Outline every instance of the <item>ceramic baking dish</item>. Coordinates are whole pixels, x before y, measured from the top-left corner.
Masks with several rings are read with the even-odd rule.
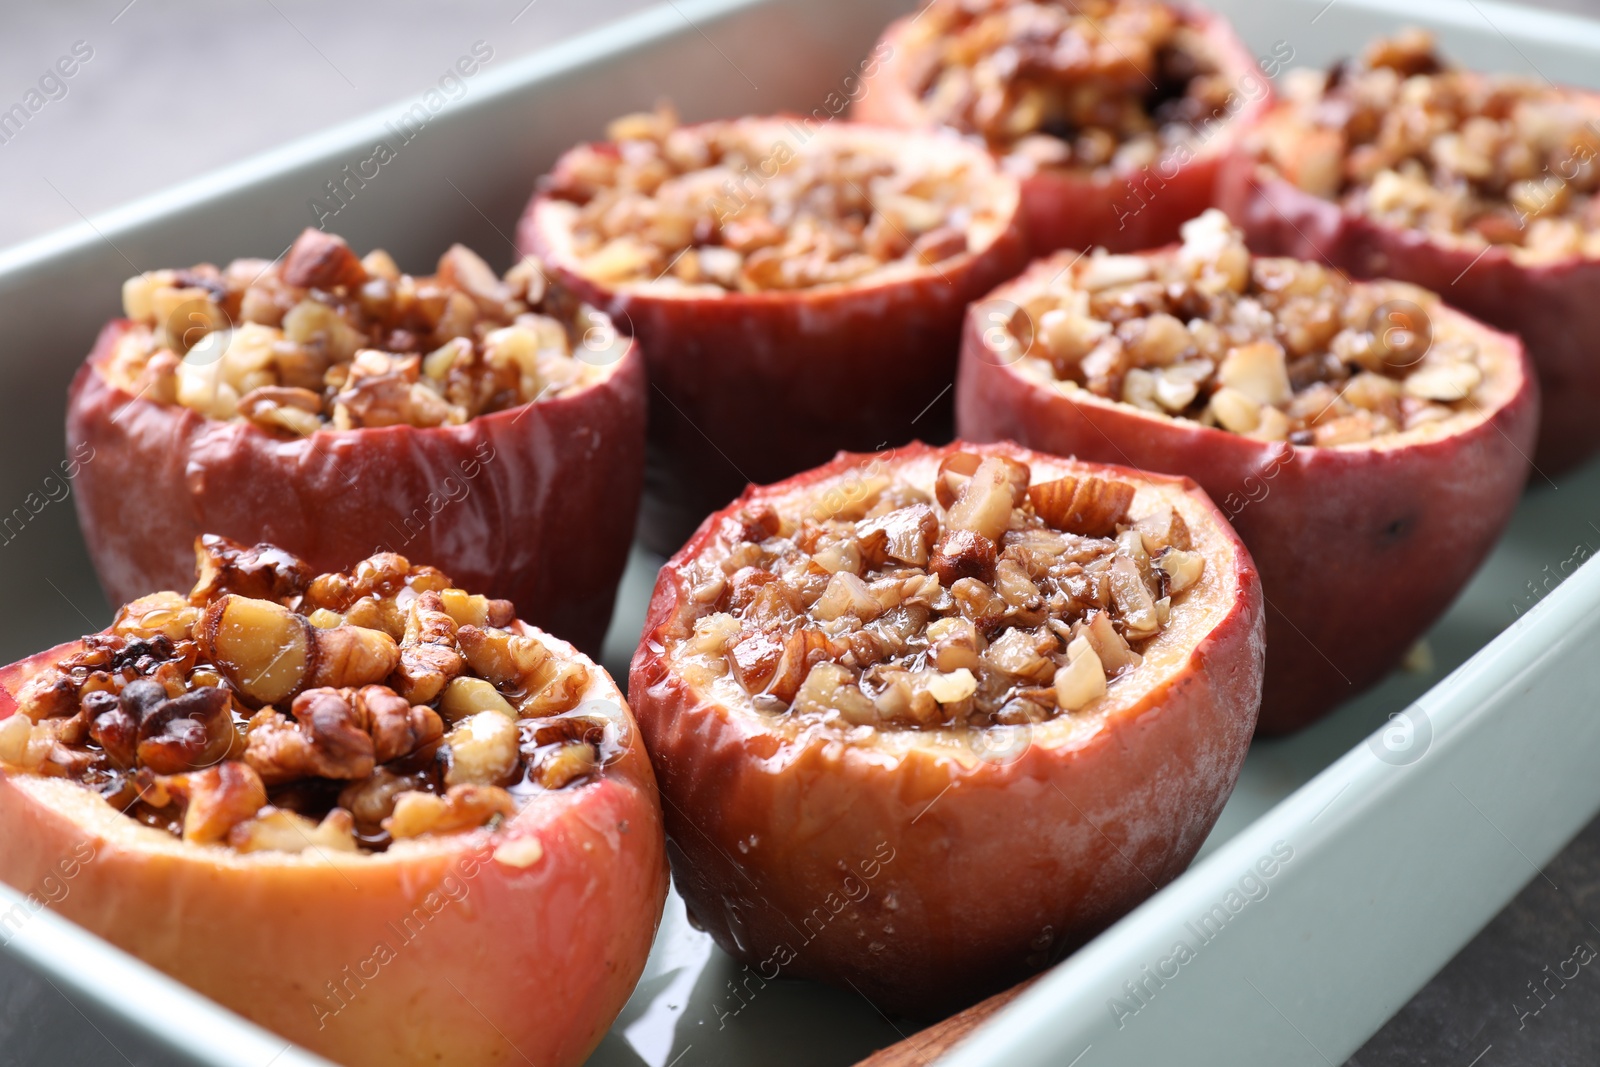
[[[943,1061],[952,1065],[1337,1064],[1382,1024],[1600,809],[1600,722],[1591,705],[1600,683],[1600,569],[1582,565],[1600,544],[1600,465],[1551,482],[1536,475],[1507,537],[1414,664],[1304,734],[1254,746],[1238,789],[1195,867],[1022,995]],[[329,224],[359,248],[385,246],[404,264],[428,263],[456,239],[510,263],[512,227],[536,176],[570,143],[597,135],[608,118],[670,97],[688,119],[826,107],[887,21],[908,6],[898,0],[675,0],[546,51],[485,69],[369,179],[333,202],[328,194],[415,103],[414,99],[0,254],[0,315],[11,341],[0,363],[0,395],[12,402],[0,430],[0,582],[15,608],[0,619],[0,662],[103,626],[109,614],[87,562],[70,503],[51,488],[62,457],[61,406],[68,380],[117,302],[120,280],[140,269],[276,252],[338,202]],[[0,887],[0,1061],[117,1062],[183,1063],[272,1067],[321,1062],[168,980],[7,888]],[[592,1062],[599,1065],[848,1064],[911,1031],[852,994],[795,982],[754,983],[687,922],[673,897],[644,980]],[[1319,66],[1380,32],[1415,23],[1436,29],[1448,51],[1473,66],[1541,74],[1557,82],[1600,85],[1600,25],[1481,0],[1219,0],[1255,52]],[[607,649],[607,666],[624,674],[657,560],[635,552]],[[1180,940],[1192,951],[1175,973],[1168,961]]]

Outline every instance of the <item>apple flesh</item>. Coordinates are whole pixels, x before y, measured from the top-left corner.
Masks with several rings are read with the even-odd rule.
[[[640,724],[663,791],[676,884],[696,922],[761,977],[804,976],[853,987],[888,1011],[926,1017],[941,1015],[1014,983],[1089,938],[1181,872],[1199,848],[1232,789],[1254,728],[1263,664],[1260,583],[1245,548],[1208,499],[1188,481],[1049,457],[1006,445],[957,445],[937,449],[918,444],[876,456],[842,454],[829,464],[772,486],[750,489],[734,504],[711,517],[660,573],[629,679]],[[1133,513],[1162,502],[1178,510],[1206,562],[1205,576],[1144,651],[1144,665],[1090,708],[1022,728],[880,728],[868,740],[844,739],[836,727],[795,723],[694,686],[672,666],[671,648],[684,637],[689,572],[726,516],[761,502],[789,515],[858,484],[864,473],[893,473],[928,491],[944,456],[962,450],[1001,455],[1032,465],[1035,482],[1084,473],[1123,480],[1137,487]]]
[[[664,904],[667,882],[659,802],[649,762],[639,745],[632,744],[593,781],[542,795],[496,829],[398,841],[384,853],[251,852],[191,844],[128,818],[76,782],[0,769],[0,881],[32,893],[70,856],[81,860],[54,908],[66,917],[255,1022],[338,1063],[353,1065],[581,1064],[614,1020],[642,970]],[[0,721],[17,711],[14,696],[28,679],[76,650],[73,641],[0,670]],[[615,683],[593,666],[587,699],[614,703],[631,733],[635,726]]]
[[[1081,389],[1070,393],[1021,373],[1017,362],[991,350],[984,337],[983,303],[969,313],[957,390],[957,431],[972,440],[1013,440],[1043,451],[1187,476],[1204,488],[1229,516],[1260,569],[1267,605],[1268,666],[1260,723],[1264,735],[1299,729],[1381,679],[1448,607],[1499,538],[1520,496],[1538,423],[1538,389],[1521,343],[1444,306],[1429,310],[1435,338],[1452,331],[1470,336],[1488,356],[1491,397],[1473,420],[1442,437],[1414,430],[1358,445],[1321,448],[1262,441],[1105,399]],[[1002,300],[1060,272],[1064,257],[1041,261],[993,298]]]
[[[1114,252],[1135,251],[1175,241],[1181,224],[1212,205],[1220,167],[1244,132],[1272,105],[1271,85],[1225,19],[1201,8],[1181,7],[1181,18],[1209,46],[1232,90],[1226,114],[1198,128],[1198,144],[1191,148],[1165,150],[1157,162],[1132,173],[1057,166],[1027,166],[1021,174],[1023,227],[1031,253],[1037,256],[1063,249],[1084,250],[1099,246]],[[932,129],[938,125],[920,100],[921,73],[931,60],[930,49],[939,43],[918,30],[915,16],[904,17],[888,26],[873,54],[885,56],[863,80],[862,91],[850,114],[860,121],[911,129]]]
[[[971,153],[977,165],[991,172],[991,205],[1002,224],[989,241],[944,261],[884,280],[783,291],[700,293],[669,292],[637,284],[605,284],[585,276],[572,250],[570,205],[543,194],[534,197],[519,227],[519,249],[538,257],[548,274],[580,300],[598,307],[640,342],[647,360],[652,394],[642,536],[650,547],[667,555],[678,548],[703,517],[753,482],[769,482],[821,463],[841,448],[872,449],[898,443],[949,419],[948,388],[954,376],[962,312],[969,301],[1021,270],[1027,259],[1017,218],[1017,185],[995,172],[984,154],[953,139],[838,122],[809,131],[809,142],[856,145],[871,154]],[[799,121],[747,119],[745,123],[769,126],[774,139],[795,140]]]
[[[645,371],[637,345],[630,343],[608,377],[584,389],[474,418],[463,425],[422,428],[405,425],[320,432],[288,441],[243,421],[218,422],[188,408],[132,395],[110,383],[101,370],[130,322],[109,323],[70,388],[67,416],[67,449],[81,464],[74,495],[81,528],[107,597],[115,605],[161,589],[186,588],[193,582],[193,542],[201,533],[217,533],[247,543],[269,541],[304,559],[318,572],[338,571],[378,551],[394,551],[432,563],[485,595],[514,601],[520,615],[588,650],[599,650],[630,546],[644,464]]]

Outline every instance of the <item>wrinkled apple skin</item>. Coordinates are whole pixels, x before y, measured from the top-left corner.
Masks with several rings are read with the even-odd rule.
[[[1450,305],[1498,329],[1521,337],[1539,377],[1542,409],[1536,449],[1530,453],[1537,471],[1547,476],[1565,471],[1594,453],[1600,445],[1600,363],[1593,338],[1600,335],[1600,260],[1574,257],[1546,264],[1526,265],[1515,262],[1501,246],[1491,246],[1483,254],[1438,243],[1422,231],[1392,228],[1310,193],[1261,168],[1247,156],[1237,154],[1227,162],[1218,186],[1218,203],[1243,231],[1252,252],[1324,261],[1357,277],[1387,277],[1410,282],[1438,293]]]
[[[1221,57],[1239,105],[1231,119],[1204,138],[1186,162],[1171,150],[1163,151],[1157,163],[1132,174],[1091,173],[1065,168],[1043,168],[1022,176],[1023,231],[1033,256],[1063,249],[1086,250],[1099,245],[1113,252],[1131,252],[1176,241],[1181,224],[1211,206],[1220,165],[1240,137],[1273,103],[1270,82],[1259,72],[1256,61],[1222,17],[1195,7],[1182,7],[1185,22],[1199,31]],[[918,96],[919,70],[927,60],[914,42],[912,15],[890,24],[874,53],[889,49],[879,68],[863,79],[863,91],[851,108],[852,119],[889,126],[924,129],[935,125]]]
[[[1015,440],[1043,451],[1188,476],[1221,504],[1258,565],[1267,601],[1268,666],[1259,729],[1269,736],[1298,730],[1382,678],[1447,608],[1498,540],[1521,494],[1538,422],[1538,388],[1520,342],[1443,308],[1436,313],[1477,329],[1487,343],[1504,345],[1521,369],[1522,387],[1486,420],[1450,438],[1391,449],[1290,448],[1181,420],[1167,419],[1081,393],[1075,398],[1031,380],[986,356],[977,312],[968,317],[957,389],[957,430],[972,440]],[[1059,269],[1042,263],[1034,271]]]
[[[109,384],[98,369],[129,324],[121,320],[109,324],[70,388],[67,417],[68,454],[84,457],[74,493],[81,528],[107,597],[114,605],[160,589],[187,589],[193,582],[195,536],[215,532],[249,544],[267,540],[301,557],[319,572],[340,570],[386,548],[439,568],[464,587],[515,602],[519,615],[593,652],[601,644],[628,552],[642,478],[646,390],[643,361],[633,344],[609,378],[585,390],[474,418],[464,425],[423,429],[407,426],[321,431],[308,438],[284,440],[245,422],[218,422],[184,407],[133,396]]]
[[[761,978],[804,976],[853,987],[887,1011],[932,1018],[971,1003],[1060,958],[1182,872],[1204,840],[1236,781],[1255,723],[1263,665],[1260,585],[1247,553],[1204,495],[1186,486],[1211,533],[1212,560],[1230,560],[1238,594],[1221,621],[1194,648],[1186,666],[1080,743],[1051,745],[1040,733],[1017,759],[967,762],[920,747],[902,755],[839,741],[818,728],[789,739],[762,725],[751,710],[733,713],[668,670],[661,638],[685,594],[685,570],[712,536],[719,518],[746,503],[827,478],[860,462],[863,456],[842,454],[834,462],[774,487],[755,488],[708,521],[660,573],[630,676],[630,691],[663,793],[676,886],[698,924]],[[1000,445],[1005,454],[1062,474],[1081,465]],[[896,451],[897,459],[942,452],[918,444]],[[1114,475],[1179,484],[1177,480],[1113,469]]]
[[[246,1017],[333,1061],[355,1067],[398,1065],[581,1065],[616,1017],[642,970],[665,900],[667,878],[658,795],[647,757],[636,743],[598,780],[539,798],[498,830],[420,839],[381,855],[237,853],[223,847],[186,845],[164,832],[140,827],[74,783],[0,770],[0,879],[23,893],[36,893],[51,876],[67,890],[52,906],[66,917]],[[71,642],[0,670],[0,719],[15,712],[14,694],[29,676],[74,650]],[[495,858],[496,849],[531,838],[542,845],[542,857],[522,868]],[[602,674],[589,696],[626,706],[611,680]],[[60,863],[92,853],[69,878]]]
[[[541,194],[531,202],[519,228],[519,249],[538,257],[560,285],[608,313],[644,347],[651,387],[650,438],[641,536],[652,549],[670,555],[706,516],[750,484],[770,482],[826,461],[841,449],[874,449],[903,442],[932,424],[949,426],[948,387],[954,377],[962,314],[967,303],[1022,269],[1028,259],[1016,218],[985,250],[952,258],[913,278],[813,290],[725,294],[714,298],[674,297],[609,288],[583,276],[550,238],[549,199]],[[904,131],[881,131],[885,136],[906,137]]]

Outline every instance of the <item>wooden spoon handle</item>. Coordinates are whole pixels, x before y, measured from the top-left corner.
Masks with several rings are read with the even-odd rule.
[[[854,1067],[927,1067],[999,1010],[1008,1004],[1037,980],[1035,976],[926,1028],[895,1044],[881,1050],[858,1063]]]

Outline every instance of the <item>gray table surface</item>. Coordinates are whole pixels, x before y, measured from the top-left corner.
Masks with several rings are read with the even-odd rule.
[[[223,6],[191,0],[73,0],[46,5],[12,0],[0,5],[0,110],[21,98],[57,59],[82,41],[93,54],[19,133],[0,145],[0,247],[20,242],[304,134],[327,127],[428,87],[473,41],[486,40],[499,58],[518,56],[646,5],[648,0],[484,0],[446,5],[405,0],[354,0],[335,6],[304,0],[260,0]],[[1500,915],[1348,1062],[1348,1067],[1449,1064],[1455,1067],[1600,1063],[1600,975],[1600,900],[1600,826],[1600,819],[1585,829]],[[0,1062],[8,1065],[132,1063],[154,1067],[163,1061],[101,1018],[70,1034],[42,1032],[41,1020],[60,1019],[60,991],[0,963]],[[1600,0],[1541,0],[1543,5],[1600,17]]]

